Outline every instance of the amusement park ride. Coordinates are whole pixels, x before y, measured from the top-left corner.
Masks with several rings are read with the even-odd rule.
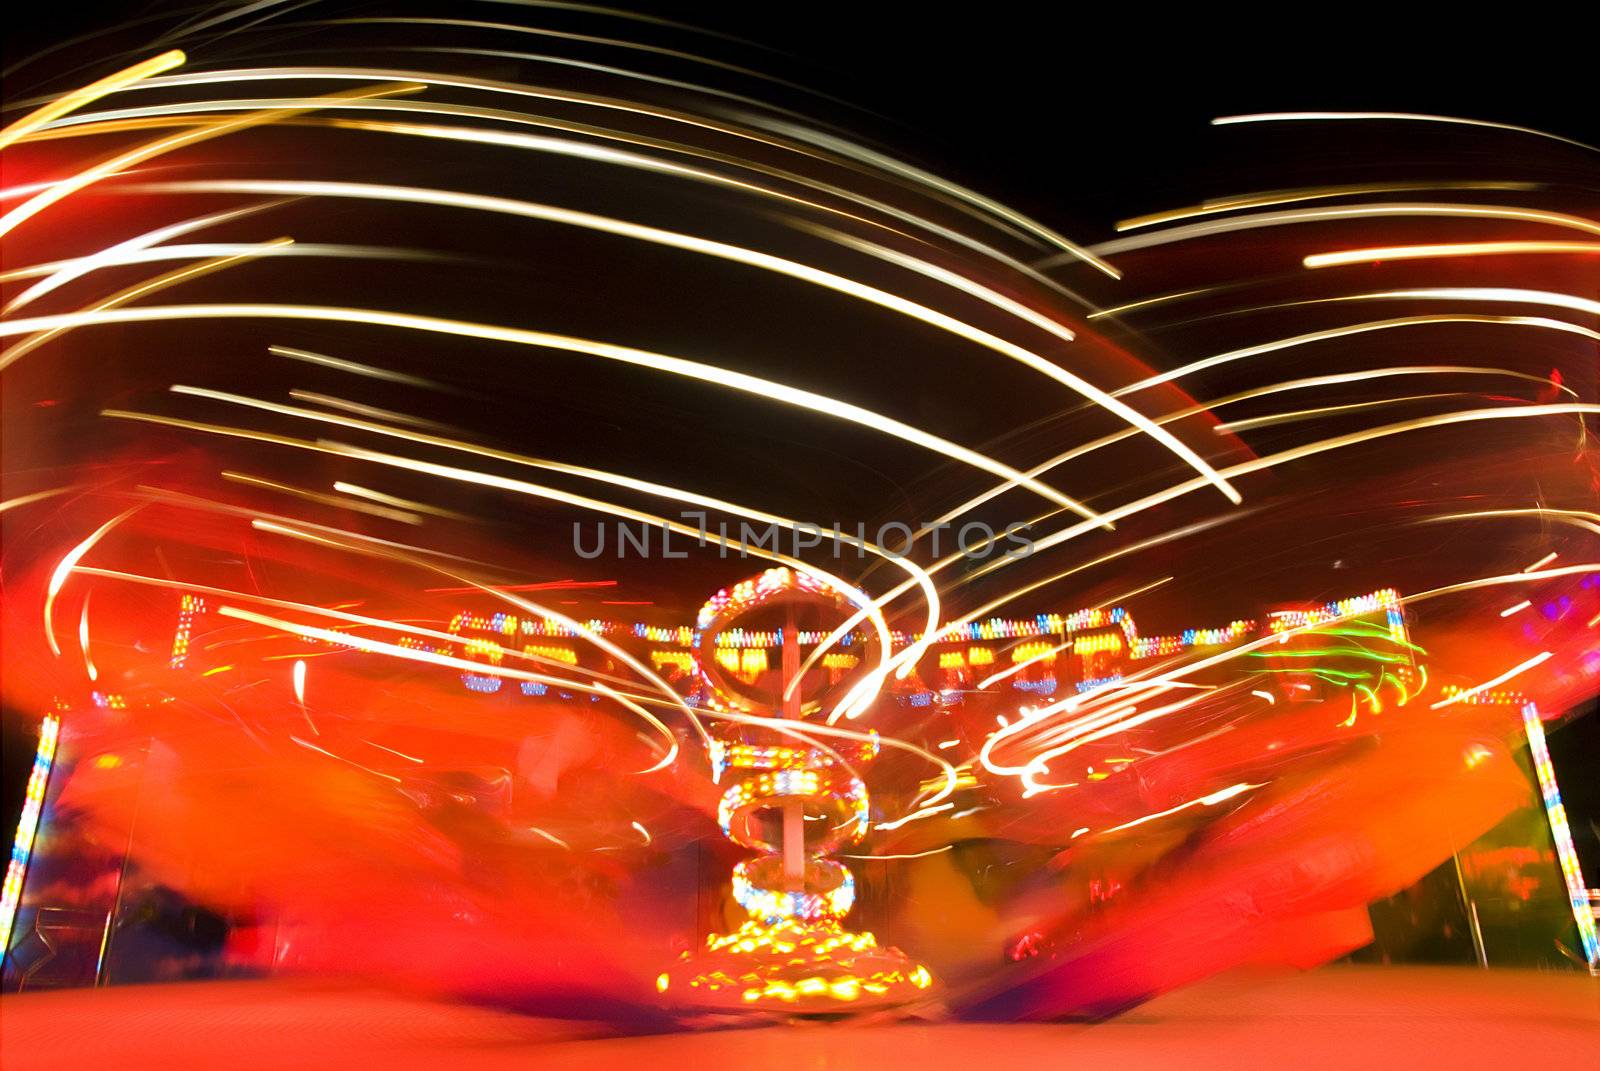
[[[724,836],[753,854],[736,864],[731,897],[747,916],[727,932],[713,932],[655,979],[658,999],[683,1012],[826,1013],[903,1005],[936,998],[934,971],[844,921],[856,902],[856,876],[835,856],[894,823],[875,823],[865,773],[885,743],[876,731],[859,731],[835,724],[873,702],[888,700],[907,715],[943,717],[971,704],[992,728],[940,728],[965,734],[965,749],[1004,764],[1006,748],[1030,728],[1027,705],[1016,715],[1018,698],[1042,708],[1084,702],[1183,656],[1198,671],[1230,673],[1265,686],[1232,693],[1240,703],[1348,705],[1348,724],[1387,705],[1405,705],[1429,685],[1400,597],[1392,589],[1253,619],[1147,637],[1124,608],[1098,607],[1021,619],[958,620],[930,636],[860,627],[862,615],[844,594],[813,575],[776,567],[712,596],[691,625],[663,627],[601,620],[568,623],[537,615],[458,613],[448,622],[447,641],[400,635],[394,644],[458,666],[466,690],[484,696],[502,692],[577,702],[581,697],[550,683],[507,671],[507,658],[521,656],[581,674],[615,665],[596,653],[590,636],[606,639],[663,674],[687,705],[720,797],[715,814]],[[64,766],[88,757],[73,754],[74,719],[168,703],[158,688],[145,694],[92,692],[87,703],[62,702],[46,719],[5,883],[0,937],[4,937],[6,990],[100,983],[118,909],[114,903],[100,920],[64,921],[48,884],[28,881],[38,844],[46,856],[71,847],[70,830],[44,838]],[[1546,749],[1539,710],[1527,697],[1500,690],[1447,691],[1444,703],[1511,704],[1520,712],[1556,859],[1584,959],[1597,963],[1595,927]],[[205,596],[185,593],[179,605],[169,669],[178,674],[209,672],[192,658],[208,610]],[[60,950],[66,933],[98,928],[98,955],[79,958],[76,968]],[[883,642],[914,655],[898,674],[883,673]],[[1056,787],[1023,777],[1024,796]],[[932,797],[923,790],[907,810],[927,806]],[[1010,706],[991,708],[995,695],[1011,694]]]

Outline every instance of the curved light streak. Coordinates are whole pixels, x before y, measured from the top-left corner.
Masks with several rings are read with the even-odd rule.
[[[19,294],[5,305],[4,312],[14,312],[63,285],[103,267],[133,262],[129,259],[152,247],[194,231],[257,213],[284,203],[279,200],[200,216],[151,230],[88,255],[37,266],[0,272],[0,281],[11,281],[30,277],[34,271],[48,276]]]
[[[1600,342],[1600,332],[1562,321],[1540,317],[1448,313],[1408,316],[1325,329],[1221,353],[1155,375],[1118,389],[1112,393],[1122,396],[1175,380],[1199,371],[1236,361],[1313,343],[1394,328],[1445,323],[1501,324],[1564,332]],[[1446,296],[1437,292],[1415,292],[1414,296]]]
[[[617,473],[499,450],[445,437],[407,431],[376,423],[308,410],[211,389],[176,385],[170,388],[173,393],[230,403],[278,414],[325,423],[485,457],[533,468],[561,473],[746,518],[761,523],[796,530],[802,526],[796,520],[707,495]],[[928,607],[928,629],[938,622],[940,604],[937,590],[924,570],[906,557],[891,554],[880,546],[863,540],[862,547],[906,571],[921,590]],[[846,541],[839,533],[823,529],[816,534],[842,542]],[[872,600],[872,605],[882,607],[883,600]]]
[[[1309,255],[1303,258],[1303,264],[1308,269],[1386,261],[1484,256],[1545,254],[1576,255],[1600,255],[1600,243],[1539,241],[1492,241],[1471,243],[1448,243],[1364,248]]]
[[[1596,152],[1600,149],[1582,142],[1530,127],[1491,121],[1423,113],[1372,111],[1301,111],[1287,112],[1242,114],[1214,118],[1211,125],[1220,126],[1250,123],[1308,121],[1413,121],[1471,126],[1525,134],[1548,139]]]
[[[545,204],[443,190],[358,183],[243,180],[208,182],[205,188],[238,192],[269,192],[302,196],[342,196],[489,211],[575,226],[723,259],[816,285],[895,312],[974,343],[1023,365],[1105,408],[1151,437],[1211,480],[1218,490],[1236,504],[1243,500],[1197,453],[1133,408],[1117,399],[1118,392],[1108,393],[1033,351],[927,306],[843,276],[771,254],[695,236]]]
[[[1600,234],[1600,223],[1574,215],[1510,206],[1464,204],[1383,202],[1370,204],[1347,205],[1277,211],[1203,222],[1114,239],[1091,247],[1096,253],[1113,254],[1152,248],[1183,241],[1255,229],[1298,224],[1387,217],[1428,217],[1503,220],[1552,226],[1592,234]],[[1044,267],[1059,263],[1062,258],[1058,256],[1039,261],[1039,266]]]
[[[35,194],[0,217],[0,237],[54,204],[96,183],[149,160],[204,141],[315,109],[318,103],[317,98],[307,98],[304,103],[294,108],[250,113],[238,118],[160,138],[120,153],[58,181]],[[415,92],[417,87],[401,85],[358,90],[338,96],[371,96]],[[138,84],[149,85],[152,81],[146,80]]]
[[[60,658],[62,650],[55,634],[53,619],[54,602],[82,558],[114,528],[140,509],[143,505],[136,505],[108,520],[64,555],[52,572],[47,588],[42,610],[45,638],[52,653]]]
[[[1358,195],[1424,191],[1441,189],[1471,191],[1528,192],[1542,189],[1541,184],[1530,182],[1474,181],[1441,181],[1437,182],[1399,182],[1334,185],[1239,195],[1209,199],[1198,205],[1163,211],[1118,221],[1114,228],[1120,232],[1207,215],[1305,201]]]
[[[13,144],[35,130],[108,94],[147,78],[155,76],[186,63],[186,55],[180,50],[173,49],[162,53],[57,97],[0,130],[0,149]]]
[[[729,369],[619,345],[525,329],[467,322],[413,314],[356,308],[263,304],[213,304],[123,308],[17,319],[0,323],[0,337],[115,323],[154,322],[194,319],[258,318],[366,324],[572,352],[661,371],[763,397],[879,431],[981,469],[997,477],[1019,483],[1056,504],[1084,516],[1097,516],[1091,511],[1049,487],[1002,463],[889,417],[848,403]]]

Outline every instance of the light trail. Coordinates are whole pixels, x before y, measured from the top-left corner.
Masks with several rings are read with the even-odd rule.
[[[1311,269],[1384,261],[1508,255],[1600,255],[1600,243],[1536,241],[1499,241],[1495,242],[1451,243],[1366,248],[1308,255],[1302,260],[1305,267]]]
[[[1368,322],[1315,331],[1224,352],[1157,374],[1116,390],[1114,394],[1124,396],[1225,364],[1314,343],[1403,327],[1458,323],[1517,326],[1566,333],[1600,342],[1600,332],[1562,321],[1539,317],[1474,314],[1424,314]],[[1451,296],[1445,291],[1397,291],[1382,296],[1426,298]]]
[[[52,654],[60,658],[62,650],[55,634],[53,615],[55,601],[65,584],[86,554],[91,550],[113,529],[139,510],[142,506],[134,506],[108,520],[64,555],[51,573],[43,602],[43,624],[45,637]]]
[[[1501,220],[1549,226],[1593,235],[1600,234],[1600,222],[1573,215],[1542,210],[1500,205],[1457,204],[1434,202],[1381,202],[1369,204],[1345,205],[1275,211],[1208,221],[1132,235],[1097,244],[1091,248],[1096,254],[1110,255],[1154,248],[1174,243],[1257,229],[1312,223],[1395,217]],[[1040,267],[1052,266],[1062,259],[1058,256],[1038,262]]]
[[[1108,834],[1124,831],[1194,807],[1212,807],[1252,790],[1265,787],[1265,783],[1239,783],[1162,811],[1155,812],[1101,831]]]
[[[1057,491],[983,455],[893,419],[852,404],[729,369],[624,346],[530,330],[429,317],[416,314],[336,307],[254,304],[225,304],[121,308],[18,319],[0,323],[0,337],[97,325],[204,319],[258,318],[365,324],[572,352],[664,372],[750,394],[870,428],[989,472],[993,476],[1018,483],[1062,507],[1089,517],[1093,513]]]
[[[211,596],[221,599],[234,599],[344,622],[357,626],[376,628],[435,640],[452,645],[459,645],[463,639],[457,634],[408,623],[352,613],[318,605],[271,597],[257,593],[103,568],[80,565],[73,570],[76,574]],[[502,656],[558,668],[568,667],[544,656],[510,647],[500,647]],[[588,689],[578,680],[538,673],[529,679],[564,688]],[[662,704],[662,700],[649,696],[629,694],[627,698],[639,702]],[[624,681],[601,674],[593,674],[621,685]],[[480,670],[484,669],[481,663],[473,663]],[[663,705],[677,706],[675,701]]]
[[[1217,434],[1234,434],[1241,431],[1303,421],[1336,415],[1342,415],[1415,402],[1464,397],[1461,391],[1415,395],[1386,397],[1369,401],[1281,412],[1258,417],[1220,423],[1213,426],[1213,432]]]
[[[1291,111],[1286,112],[1243,114],[1213,118],[1212,124],[1218,126],[1252,123],[1324,121],[1381,121],[1420,122],[1470,126],[1523,134],[1549,139],[1594,152],[1600,150],[1585,143],[1526,126],[1491,121],[1422,113],[1375,111]]]
[[[207,140],[271,122],[318,107],[316,98],[309,98],[296,108],[252,113],[236,119],[168,136],[122,152],[54,183],[0,216],[0,237],[47,208],[96,183],[153,159]],[[344,96],[381,95],[414,92],[414,87],[401,85],[351,91]],[[140,84],[150,85],[154,80],[146,79]]]
[[[95,303],[81,314],[87,315],[104,314],[139,298],[261,256],[277,255],[293,245],[287,237],[248,246],[241,252],[230,253],[173,270],[122,290]],[[22,357],[64,333],[67,328],[49,328],[23,340],[0,352],[0,372]]]
[[[268,352],[274,355],[317,365],[357,375],[428,389],[443,390],[443,386],[427,379],[308,351],[284,346],[268,346]]]
[[[1115,229],[1120,232],[1207,215],[1304,201],[1363,195],[1440,190],[1512,192],[1532,192],[1543,188],[1541,184],[1530,182],[1474,181],[1444,181],[1440,182],[1395,182],[1333,185],[1214,198],[1197,205],[1153,213],[1118,221]]]
[[[947,314],[873,286],[791,260],[739,246],[550,205],[441,190],[353,183],[237,180],[207,183],[207,189],[299,196],[343,196],[472,209],[562,223],[719,258],[807,282],[892,311],[974,343],[1039,373],[1106,409],[1151,437],[1211,480],[1220,492],[1237,504],[1241,498],[1197,453],[1134,409],[1117,399],[1119,392],[1106,393],[1083,378],[1032,351]]]
[[[526,466],[571,475],[733,515],[798,532],[805,526],[796,520],[695,492],[602,470],[541,459],[438,436],[408,432],[375,423],[336,416],[265,401],[231,393],[175,384],[171,389],[174,393],[230,403],[293,417],[318,421]],[[940,602],[937,591],[927,573],[908,558],[891,554],[876,544],[862,540],[863,548],[904,570],[920,588],[928,607],[928,629],[938,622]],[[861,618],[853,618],[820,645],[796,677],[797,682],[821,652],[848,633]],[[819,528],[817,538],[827,537],[841,543],[848,541],[838,532]],[[889,601],[887,597],[864,604],[879,609]],[[694,529],[695,535],[709,537],[709,529]]]
[[[1438,709],[1465,701],[1483,692],[1491,690],[1515,678],[1525,672],[1543,663],[1553,656],[1553,652],[1548,650],[1534,656],[1491,679],[1473,687],[1456,693],[1431,705],[1431,709]]]
[[[423,518],[411,512],[374,505],[335,495],[321,493],[234,471],[223,471],[220,475],[227,481],[253,486],[319,504],[366,514],[410,525],[420,525]]]
[[[5,313],[12,313],[66,284],[102,268],[136,261],[140,255],[150,252],[151,248],[174,238],[274,208],[287,202],[279,200],[223,211],[185,220],[151,230],[88,255],[30,267],[0,271],[0,281],[7,282],[44,275],[43,279],[15,296],[4,307]]]
[[[187,60],[184,52],[173,49],[142,61],[87,85],[62,94],[0,130],[0,149],[7,147],[48,124],[113,92],[182,65]]]
[[[819,135],[804,127],[787,127],[782,137],[701,115],[600,95],[529,86],[497,80],[387,69],[324,67],[247,68],[154,77],[124,88],[123,92],[181,86],[229,84],[259,81],[308,80],[357,81],[398,81],[432,87],[469,90],[616,111],[684,125],[808,157],[902,184],[987,224],[1028,240],[1043,240],[1092,263],[1100,259],[1032,220],[969,190],[838,139],[818,142]],[[1115,277],[1115,269],[1101,268]]]
[[[777,179],[782,182],[810,189],[959,246],[1078,303],[1086,304],[1083,299],[1045,274],[989,244],[896,205],[801,173],[736,155],[711,151],[697,146],[546,116],[536,116],[514,111],[419,100],[374,99],[330,102],[318,109],[323,112],[364,111],[477,119],[550,129],[692,157]],[[299,98],[260,98],[249,100],[217,100],[175,103],[92,113],[63,120],[33,138],[94,135],[135,129],[216,121],[203,118],[206,113],[294,106]],[[909,238],[893,225],[809,200],[806,206]],[[190,182],[121,186],[122,193],[176,191]],[[283,121],[279,124],[325,126],[339,124],[335,118],[303,117]],[[791,225],[837,242],[840,234],[793,219]],[[738,186],[758,195],[793,200],[789,194],[745,183]],[[724,177],[700,171],[711,182],[727,185]]]

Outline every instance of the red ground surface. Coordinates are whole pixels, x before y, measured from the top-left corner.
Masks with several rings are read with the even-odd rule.
[[[637,1037],[601,1037],[595,1029],[489,1010],[433,1003],[375,990],[279,982],[212,983],[31,994],[0,1000],[0,1060],[7,1071],[37,1068],[440,1068],[679,1068],[793,1068],[806,1070],[920,1068],[1180,1068],[1184,1071],[1248,1068],[1548,1068],[1572,1071],[1591,1065],[1600,1049],[1600,980],[1572,973],[1338,967],[1295,976],[1231,975],[1166,996],[1108,1022],[999,1025],[864,1022],[785,1026]]]

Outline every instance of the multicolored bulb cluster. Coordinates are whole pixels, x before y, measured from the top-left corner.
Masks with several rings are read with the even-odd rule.
[[[1081,691],[1121,677],[1116,661],[1174,657],[1194,647],[1226,646],[1260,632],[1256,620],[1235,620],[1221,627],[1189,628],[1176,635],[1141,637],[1132,616],[1121,607],[1095,608],[1023,618],[960,622],[943,627],[935,636],[937,668],[947,675],[941,690],[930,690],[913,675],[894,689],[895,701],[915,707],[958,704],[973,681],[964,671],[994,663],[997,652],[984,644],[1012,639],[1032,640],[1007,653],[1014,662],[1032,657],[1040,644],[1054,638],[1057,645],[1073,639],[1072,653],[1083,659],[1076,688]],[[654,645],[684,648],[680,651],[652,651],[654,664],[673,668],[675,678],[697,666],[706,703],[716,709],[729,709],[715,683],[704,678],[707,648],[710,662],[749,686],[772,668],[772,653],[782,647],[786,634],[778,629],[708,628],[714,621],[729,625],[741,613],[783,593],[802,592],[842,601],[820,578],[779,566],[714,595],[698,612],[696,628],[590,620],[583,626],[599,636],[632,636]],[[497,613],[485,617],[462,612],[451,621],[450,632],[462,637],[464,657],[487,662],[488,673],[464,673],[461,678],[468,689],[487,694],[500,691],[501,679],[492,672],[509,649],[492,637],[512,636],[576,637],[574,629],[544,618]],[[1409,643],[1399,595],[1389,588],[1306,610],[1285,610],[1273,612],[1267,625],[1273,635],[1381,612],[1392,640]],[[1057,693],[1057,676],[1048,659],[1040,672],[1027,672],[1011,680],[1012,688],[1045,696]],[[836,649],[825,654],[822,663],[833,684],[862,661],[858,654]],[[830,634],[817,629],[796,631],[801,646],[816,646]],[[891,643],[899,648],[922,640],[921,634],[891,629]],[[860,646],[868,637],[854,631],[837,640],[838,648]],[[524,694],[544,694],[545,685],[524,681]]]
[[[61,722],[57,716],[47,715],[42,721],[39,741],[26,789],[25,800],[15,837],[0,899],[0,959],[8,951],[23,884],[43,809],[45,796],[59,738]]]
[[[725,790],[718,809],[718,822],[730,839],[761,854],[735,865],[732,881],[732,895],[749,917],[734,933],[710,935],[699,958],[686,955],[681,977],[686,999],[707,1003],[776,1004],[814,1009],[831,1003],[897,997],[931,986],[931,975],[893,949],[880,950],[873,935],[845,931],[839,920],[853,908],[857,889],[852,871],[825,855],[859,841],[870,827],[866,786],[852,769],[820,749],[716,741],[711,746],[712,770],[717,781],[731,768],[746,773]],[[782,845],[769,840],[757,820],[762,812],[780,812],[788,806],[819,817],[821,833],[807,840],[799,882],[787,869]],[[839,755],[848,762],[864,764],[878,753],[876,737]],[[660,975],[657,989],[664,993],[671,987],[674,971]]]
[[[182,668],[187,662],[194,619],[205,610],[204,598],[194,594],[186,593],[181,596],[178,624],[175,633],[170,659],[170,667],[174,669]]]
[[[894,948],[879,948],[873,935],[845,930],[840,921],[854,906],[857,886],[849,868],[827,856],[860,841],[870,829],[868,794],[859,772],[880,752],[876,733],[857,739],[829,738],[826,744],[788,743],[797,736],[754,727],[726,730],[747,735],[713,740],[708,749],[714,781],[733,773],[718,806],[718,823],[732,841],[758,854],[735,865],[731,893],[748,917],[733,933],[709,935],[700,953],[685,953],[680,965],[658,976],[657,989],[671,999],[703,1007],[779,1007],[797,1013],[834,1011],[843,1002],[903,1003],[933,985],[929,972]],[[761,633],[728,628],[739,615],[774,602],[813,602],[839,613],[850,612],[848,600],[810,577],[779,567],[716,594],[697,616],[700,673],[708,704],[772,716],[775,703],[725,691],[718,676],[766,649],[747,645],[770,640],[772,646],[817,644],[827,633],[799,631],[793,613],[784,632]],[[835,686],[844,672],[871,658],[833,651],[822,662]],[[798,723],[807,707],[795,700],[786,713]],[[796,664],[792,648],[784,653],[786,666]]]
[[[1534,703],[1528,702],[1522,708],[1521,713],[1532,760],[1556,850],[1558,861],[1568,893],[1572,912],[1578,931],[1584,957],[1591,969],[1600,966],[1600,939],[1597,935],[1594,915],[1589,905],[1587,888],[1579,864],[1568,821],[1549,754],[1539,710]]]
[[[776,567],[715,594],[703,605],[697,616],[695,628],[703,631],[713,620],[734,616],[746,609],[760,604],[780,593],[796,590],[832,597],[833,591],[825,582],[807,573],[797,572],[786,567]]]
[[[724,993],[746,1006],[773,1004],[817,1008],[913,994],[929,989],[934,982],[926,967],[909,962],[893,950],[880,948],[873,934],[846,931],[836,919],[828,918],[802,925],[790,920],[767,924],[750,919],[730,934],[708,936],[704,954],[717,958],[718,965],[696,973],[680,984],[689,1000],[722,1005]],[[663,972],[656,980],[657,991],[666,994],[673,985],[673,972]],[[777,961],[792,967],[787,976],[776,976],[768,966]]]
[[[1335,620],[1372,615],[1383,610],[1392,641],[1403,644],[1409,643],[1398,591],[1386,588],[1369,594],[1335,601],[1311,610],[1292,610],[1274,611],[1271,615],[1270,630],[1275,633],[1321,625]]]
[[[748,630],[741,628],[733,628],[719,633],[711,639],[716,648],[759,648],[770,649],[780,647],[784,641],[783,632],[776,630]],[[814,645],[823,641],[830,634],[820,630],[798,630],[797,635],[801,645]],[[857,638],[857,633],[847,633],[839,639],[840,646],[850,646]]]

